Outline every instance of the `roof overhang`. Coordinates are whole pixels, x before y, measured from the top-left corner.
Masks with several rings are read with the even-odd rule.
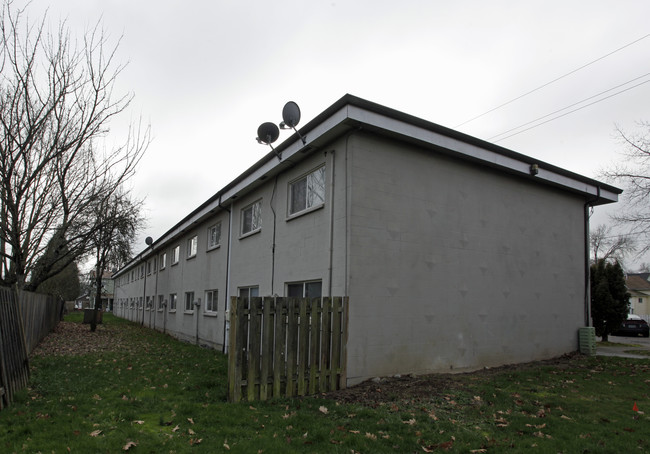
[[[114,274],[116,278],[134,263],[145,258],[158,248],[166,244],[181,234],[218,212],[224,210],[236,199],[244,195],[274,176],[293,166],[305,157],[351,131],[362,130],[386,136],[454,157],[559,188],[582,196],[587,204],[593,206],[616,202],[622,190],[502,147],[419,118],[348,94],[344,96],[300,129],[300,135],[306,138],[306,145],[295,133],[189,214],[130,262],[125,268]]]

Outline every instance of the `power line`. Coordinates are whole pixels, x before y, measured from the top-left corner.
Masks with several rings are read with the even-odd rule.
[[[590,100],[617,89],[643,78],[650,76],[650,73],[643,74],[645,75],[640,76],[591,96],[562,108],[540,117],[495,135],[486,140],[493,140],[500,136],[504,135],[521,128],[534,123],[563,111],[584,103]],[[593,103],[583,106],[582,108],[589,106],[613,96],[614,96],[628,90],[622,90],[608,97],[603,98]],[[648,81],[643,82],[627,89],[631,89],[648,82]],[[529,128],[515,133],[518,134],[521,132],[526,131],[533,128]],[[566,114],[577,111],[581,109],[576,109]],[[559,118],[563,115],[552,118],[554,119]],[[535,127],[547,122],[545,122],[534,126]],[[508,138],[506,136],[502,139]]]
[[[458,128],[475,120],[495,111],[520,99],[544,88],[583,69],[616,53],[644,39],[650,37],[650,33],[631,42],[594,60],[575,69],[540,86],[514,98],[481,114],[469,119],[453,128]]]
[[[650,78],[640,83],[600,99],[565,113],[554,117],[540,123],[538,123],[530,127],[514,133],[500,139],[496,140],[496,143],[519,134],[537,127],[580,110],[608,99],[630,90],[650,82]],[[561,111],[565,109],[560,109]],[[498,135],[505,134],[503,133]]]

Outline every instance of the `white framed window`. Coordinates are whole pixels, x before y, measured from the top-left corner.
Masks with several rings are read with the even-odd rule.
[[[196,235],[192,237],[187,241],[187,258],[191,258],[195,257],[197,253],[198,243],[198,238]]]
[[[152,271],[152,261],[150,260],[148,261],[147,262],[147,275],[151,275]]]
[[[218,290],[207,290],[205,293],[205,301],[204,312],[208,314],[216,314],[218,309]]]
[[[185,294],[184,309],[185,312],[193,312],[194,308],[193,304],[194,302],[194,292],[186,292]]]
[[[146,296],[145,304],[145,308],[147,311],[150,310],[151,305],[150,296]]]
[[[166,256],[167,256],[166,252],[160,255],[160,270],[164,269],[166,266]]]
[[[254,233],[261,230],[262,219],[261,218],[261,199],[253,203],[242,209],[241,214],[241,234],[242,236]]]
[[[208,228],[207,237],[208,250],[216,248],[220,246],[221,232],[221,222],[218,223]]]
[[[180,245],[178,245],[172,249],[172,263],[170,264],[174,265],[178,263],[179,262],[180,254]]]
[[[313,281],[307,281],[301,282],[287,283],[287,297],[307,298],[322,297],[322,280],[315,280]]]
[[[158,311],[162,311],[164,307],[164,296],[162,295],[158,295],[158,300],[157,307]]]
[[[324,205],[325,197],[325,167],[322,166],[298,179],[293,181],[289,185],[289,216],[294,215],[312,209],[317,208]]]
[[[245,287],[241,287],[238,289],[239,297],[242,298],[247,298],[258,297],[259,295],[259,287],[257,286],[249,286]]]
[[[169,297],[169,306],[168,308],[169,312],[174,312],[176,311],[177,301],[177,296],[175,293],[171,293]]]

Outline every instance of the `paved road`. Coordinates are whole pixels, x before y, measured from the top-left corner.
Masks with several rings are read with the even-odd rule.
[[[626,351],[633,350],[645,350],[650,352],[650,338],[637,337],[611,336],[610,334],[608,341],[613,344],[622,344],[619,346],[601,346],[597,343],[596,355],[607,356],[618,356],[632,358],[646,359],[650,360],[650,355],[642,355],[630,353],[626,353]],[[635,345],[634,347],[630,347],[631,344]],[[599,341],[602,339],[598,338],[596,339]]]

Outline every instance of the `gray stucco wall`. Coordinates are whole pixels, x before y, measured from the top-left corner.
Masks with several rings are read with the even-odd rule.
[[[532,179],[517,178],[427,151],[368,135],[356,134],[349,141],[349,303],[348,377],[350,385],[373,376],[412,372],[449,372],[552,357],[577,349],[577,329],[584,325],[584,262],[583,199],[536,183]]]

